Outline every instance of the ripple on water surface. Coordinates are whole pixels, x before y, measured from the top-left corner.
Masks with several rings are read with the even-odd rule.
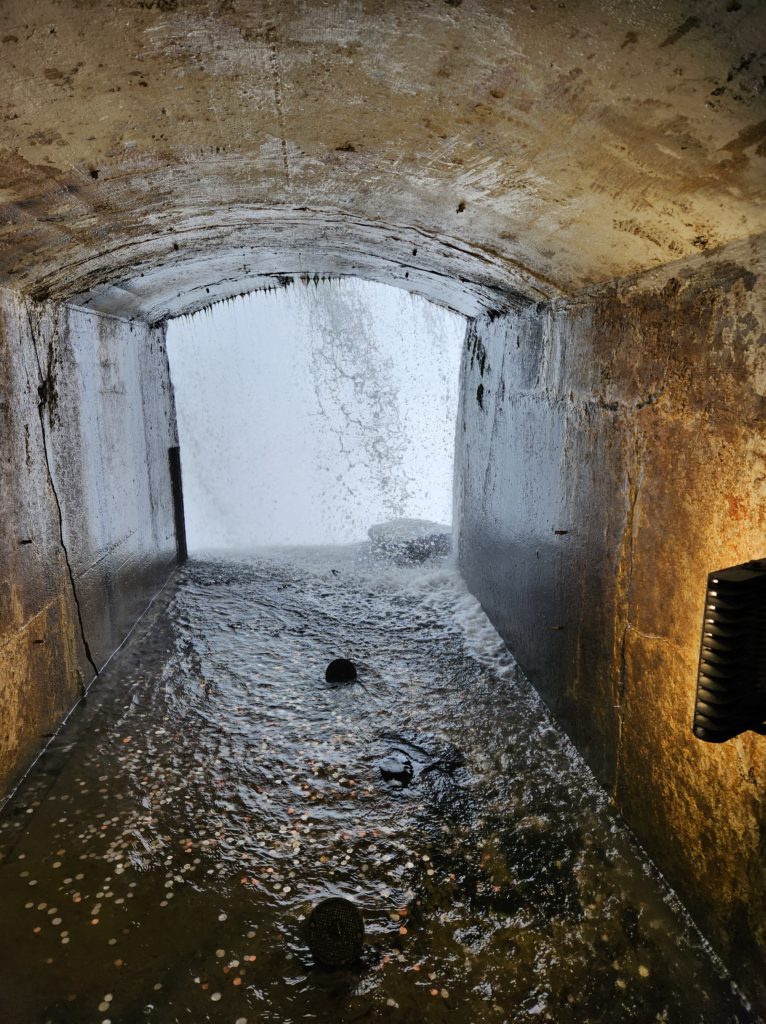
[[[678,906],[612,814],[587,769],[551,721],[459,579],[447,567],[375,568],[359,548],[265,554],[244,561],[189,562],[60,734],[0,817],[0,1020],[8,1024],[294,1021],[489,1022],[739,1022],[754,1021]],[[363,907],[366,925],[365,955],[356,967],[333,972],[314,968],[304,940],[305,919],[317,899],[347,896]],[[358,682],[332,688],[323,678],[329,660],[351,656],[359,669]]]

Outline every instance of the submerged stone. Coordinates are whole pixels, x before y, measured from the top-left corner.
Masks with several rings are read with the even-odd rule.
[[[402,752],[397,750],[388,755],[379,762],[379,771],[385,783],[396,783],[403,788],[408,787],[413,778],[414,772],[412,761]]]

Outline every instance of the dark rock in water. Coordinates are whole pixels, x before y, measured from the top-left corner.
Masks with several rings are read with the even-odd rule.
[[[352,901],[339,897],[333,897],[323,900],[315,906],[308,918],[306,926],[306,937],[307,943],[316,962],[323,966],[335,968],[349,965],[360,959],[364,946],[364,919],[361,911]]]
[[[403,788],[409,786],[414,774],[412,761],[402,751],[396,750],[380,761],[378,766],[383,780],[387,783],[397,783]]]
[[[465,758],[462,752],[448,740],[430,733],[419,733],[408,729],[400,732],[384,732],[381,738],[395,741],[397,752],[408,757],[415,765],[418,772],[424,773],[437,769],[443,772],[452,773],[465,766]]]
[[[446,818],[456,823],[470,820],[473,813],[473,801],[468,785],[470,778],[463,753],[448,740],[430,733],[422,733],[409,730],[397,732],[384,732],[378,738],[387,742],[387,749],[377,764],[383,782],[395,788],[415,787],[419,786],[424,788],[432,805]]]
[[[344,658],[340,658],[332,661],[327,667],[325,674],[325,678],[328,683],[337,684],[341,684],[353,682],[357,679],[357,672],[355,664],[349,660]]]
[[[401,518],[382,524],[373,525],[368,531],[374,554],[389,558],[400,564],[413,563],[421,563],[431,558],[448,554],[451,549],[451,529],[444,525],[425,520]]]
[[[384,731],[377,738],[387,744],[377,765],[383,782],[391,788],[419,788],[424,791],[431,806],[445,819],[456,825],[470,821],[474,813],[474,800],[470,788],[470,776],[463,753],[446,738],[429,733],[405,729],[400,731]]]

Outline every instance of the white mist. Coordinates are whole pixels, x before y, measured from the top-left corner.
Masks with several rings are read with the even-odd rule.
[[[462,317],[400,289],[350,278],[251,294],[168,324],[168,350],[177,407],[189,549],[193,551],[248,549],[260,545],[345,543],[365,539],[369,525],[401,516],[451,522],[454,441],[460,354],[466,328]]]

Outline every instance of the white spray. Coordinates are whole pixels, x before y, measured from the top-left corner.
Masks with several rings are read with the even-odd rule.
[[[351,278],[252,294],[169,324],[168,348],[177,406],[190,551],[250,549],[258,545],[344,543],[363,539],[370,524],[401,516],[449,521],[451,516],[453,455],[460,352],[465,330],[464,318],[401,290]]]

